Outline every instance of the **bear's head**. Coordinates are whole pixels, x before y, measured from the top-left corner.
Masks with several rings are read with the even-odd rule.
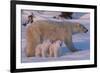
[[[84,33],[88,32],[88,29],[84,26],[82,24],[76,23],[78,24],[74,24],[72,27],[73,33]]]

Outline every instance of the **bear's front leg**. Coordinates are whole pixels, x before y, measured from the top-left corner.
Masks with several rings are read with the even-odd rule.
[[[70,37],[66,39],[65,40],[64,42],[65,44],[71,52],[75,52],[79,50],[75,48],[73,42],[72,41],[72,37]]]
[[[57,56],[58,58],[58,51],[59,53],[58,48],[54,48],[53,51],[55,59]]]

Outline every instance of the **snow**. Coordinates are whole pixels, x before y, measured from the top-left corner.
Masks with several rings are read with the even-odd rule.
[[[23,57],[21,62],[25,63],[29,62],[27,63],[32,62],[40,62],[53,61],[64,61],[77,60],[86,60],[90,59],[90,51],[88,50],[82,50],[84,51],[80,51],[73,53],[69,52],[62,56],[54,58],[55,57],[26,57],[25,55],[21,56]]]

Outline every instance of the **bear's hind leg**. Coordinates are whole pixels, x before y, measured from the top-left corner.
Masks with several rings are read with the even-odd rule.
[[[46,52],[44,48],[42,48],[41,51],[41,55],[42,57],[46,57]]]
[[[53,53],[55,58],[58,57],[58,48],[54,48]]]
[[[40,43],[40,38],[38,34],[38,32],[37,34],[34,30],[33,32],[32,29],[28,28],[26,32],[26,40],[27,44],[26,51],[26,56],[29,57],[35,56],[35,50],[36,46]]]
[[[49,51],[49,57],[53,57],[53,50],[50,46]]]

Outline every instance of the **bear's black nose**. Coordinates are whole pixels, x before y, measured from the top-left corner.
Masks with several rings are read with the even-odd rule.
[[[89,31],[87,30],[84,32],[87,33]]]

